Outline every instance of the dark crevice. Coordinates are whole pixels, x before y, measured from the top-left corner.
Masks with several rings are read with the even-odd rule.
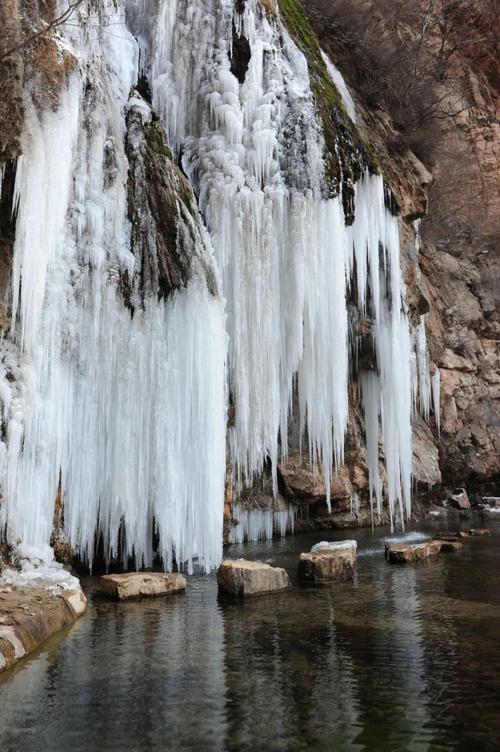
[[[248,39],[243,35],[239,35],[233,22],[233,39],[231,65],[230,69],[233,74],[238,80],[240,84],[244,83],[249,64],[251,57],[251,49]]]
[[[5,163],[3,179],[0,188],[0,240],[12,244],[14,240],[16,220],[16,211],[14,205],[14,195],[16,168],[16,160],[10,160]]]

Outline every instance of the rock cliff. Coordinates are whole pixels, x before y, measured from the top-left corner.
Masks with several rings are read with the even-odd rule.
[[[304,0],[304,8],[321,44],[346,77],[358,110],[358,129],[371,144],[401,208],[407,295],[415,323],[419,315],[426,314],[426,327],[430,358],[439,368],[441,379],[441,433],[417,417],[413,427],[414,479],[425,500],[433,484],[436,499],[444,498],[451,486],[466,485],[474,493],[495,486],[500,469],[500,425],[499,354],[500,240],[498,232],[500,168],[500,146],[498,116],[498,65],[485,37],[490,3],[476,4],[476,13],[455,15],[449,20],[450,49],[446,81],[452,81],[459,106],[453,111],[427,119],[414,133],[396,121],[390,107],[369,100],[361,60],[366,57],[368,45],[358,27],[376,27],[381,42],[397,54],[399,41],[383,1],[348,3]],[[335,482],[333,493],[339,512],[346,507],[352,490],[363,491],[363,451],[355,441],[346,463]],[[305,469],[298,480],[295,459],[283,471],[284,485],[311,498],[318,498],[318,484]],[[404,8],[399,29],[417,44],[422,10],[416,2]],[[372,72],[373,77],[387,77],[386,56]],[[430,34],[424,43],[436,54],[437,37]],[[419,231],[418,255],[415,251],[415,229]],[[475,29],[467,35],[464,28],[469,21]],[[443,82],[437,91],[450,95]],[[456,41],[461,37],[469,39],[469,46]],[[361,487],[352,481],[353,474],[361,480]],[[470,41],[478,38],[484,41],[479,46]],[[415,145],[420,158],[408,145]],[[376,54],[370,62],[378,63]]]

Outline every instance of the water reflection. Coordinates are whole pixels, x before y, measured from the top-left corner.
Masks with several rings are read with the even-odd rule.
[[[67,752],[167,750],[336,750],[398,750],[499,749],[500,704],[500,594],[496,576],[500,563],[498,537],[469,541],[464,552],[405,567],[390,566],[383,560],[383,536],[357,535],[360,547],[355,583],[339,583],[333,587],[301,588],[240,603],[218,598],[215,577],[193,577],[185,596],[126,604],[112,604],[93,599],[88,615],[64,636],[48,643],[40,653],[0,678],[0,748],[3,752],[34,751]],[[318,537],[299,536],[285,541],[258,543],[232,549],[230,554],[251,556],[286,566],[294,578],[298,552],[308,548]]]

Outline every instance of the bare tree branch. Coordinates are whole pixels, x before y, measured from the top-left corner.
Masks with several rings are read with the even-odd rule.
[[[19,51],[28,47],[39,39],[50,33],[56,28],[62,25],[68,21],[77,9],[85,0],[74,0],[62,14],[48,22],[46,26],[38,31],[33,33],[22,41],[12,47],[6,51],[0,54],[0,63],[4,61]]]

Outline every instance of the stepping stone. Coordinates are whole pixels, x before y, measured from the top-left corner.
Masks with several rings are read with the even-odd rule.
[[[287,590],[291,585],[288,575],[284,569],[261,562],[241,559],[223,561],[219,567],[217,574],[217,580],[219,588],[228,594],[239,597],[243,597]]]
[[[385,546],[386,557],[390,563],[401,563],[412,562],[425,559],[440,553],[443,542],[440,540],[431,540],[420,543],[412,544],[389,544]]]
[[[314,546],[309,553],[302,553],[299,558],[298,571],[299,580],[305,583],[318,583],[347,580],[353,577],[356,558],[357,543],[355,540],[334,542],[322,542]]]
[[[126,600],[136,598],[162,596],[186,590],[186,579],[182,574],[176,573],[146,572],[134,572],[132,573],[103,575],[100,579],[100,592],[105,595],[118,600]]]

